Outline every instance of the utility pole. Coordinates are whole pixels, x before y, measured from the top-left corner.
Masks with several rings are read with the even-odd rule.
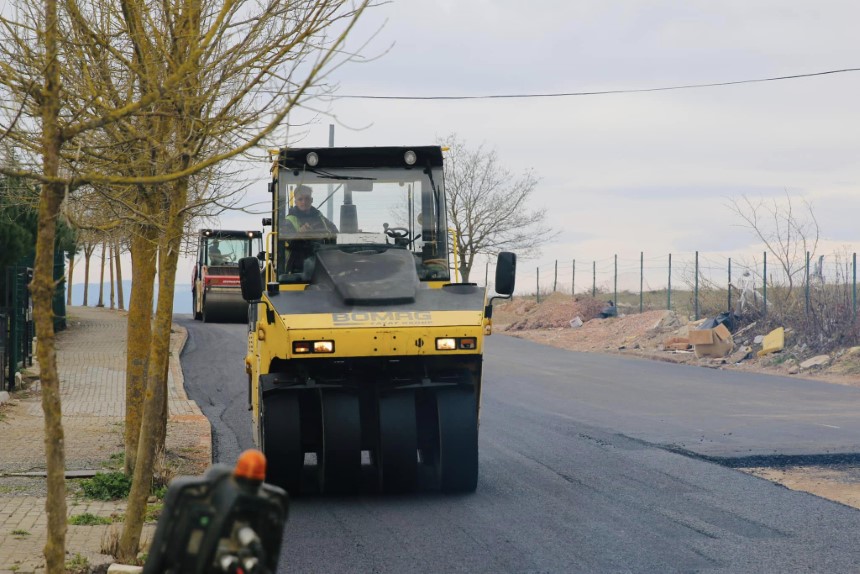
[[[334,202],[331,198],[333,190],[333,185],[329,183],[328,188],[328,192],[327,196],[330,200],[326,202],[327,204],[327,217],[330,221],[334,221]],[[334,147],[334,139],[335,125],[330,123],[329,128],[329,147]]]

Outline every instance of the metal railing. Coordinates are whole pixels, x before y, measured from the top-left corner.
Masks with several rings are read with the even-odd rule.
[[[33,364],[33,338],[35,334],[28,284],[32,277],[32,268],[20,266],[10,266],[5,269],[5,283],[6,287],[5,306],[0,310],[5,318],[0,327],[2,331],[1,338],[3,350],[3,382],[0,386],[10,391],[15,389],[15,376],[18,371]]]

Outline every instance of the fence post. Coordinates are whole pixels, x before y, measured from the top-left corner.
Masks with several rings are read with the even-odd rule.
[[[728,275],[727,298],[727,312],[732,313],[732,279],[731,277],[732,273],[731,256],[728,259]]]
[[[593,282],[592,293],[592,297],[596,297],[596,261],[593,261]]]
[[[553,288],[553,292],[554,294],[557,290],[557,286],[558,268],[558,260],[555,260],[554,273]]]
[[[766,317],[767,315],[767,254],[766,250],[763,254],[763,316]]]
[[[667,310],[671,310],[671,280],[672,272],[671,274],[672,264],[672,257],[671,252],[668,256],[668,276],[667,299]]]
[[[618,305],[617,290],[618,267],[617,263],[617,253],[614,257],[614,293],[613,298],[614,304],[617,310]]]
[[[539,267],[537,267],[536,270],[536,302],[540,304],[540,290],[539,271]]]
[[[572,262],[572,277],[571,292],[571,296],[575,298],[575,259],[573,259]]]
[[[699,320],[699,299],[698,295],[699,277],[699,253],[697,250],[695,253],[695,263],[694,265],[695,269],[694,292],[694,320]]]
[[[640,313],[644,312],[643,311],[643,295],[644,273],[644,252],[640,252],[640,309]]]
[[[853,282],[852,291],[853,315],[856,322],[857,317],[857,256],[856,252],[853,253],[852,262]]]
[[[9,321],[8,344],[9,353],[7,357],[8,365],[8,373],[6,389],[9,391],[15,390],[15,374],[18,368],[18,360],[20,356],[20,328],[23,324],[20,320],[18,293],[18,275],[19,267],[6,267],[6,280],[9,305]]]

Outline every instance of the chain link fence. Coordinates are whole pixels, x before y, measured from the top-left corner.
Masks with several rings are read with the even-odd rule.
[[[809,338],[811,345],[822,348],[838,343],[858,342],[857,253],[834,253],[827,255],[802,254],[793,258],[777,258],[766,252],[743,258],[735,258],[697,252],[649,256],[641,251],[637,257],[614,256],[597,260],[573,259],[530,267],[521,263],[517,276],[518,294],[540,298],[555,292],[568,293],[572,296],[588,296],[614,301],[620,312],[632,313],[661,309],[668,309],[696,320],[728,312],[746,316],[750,320],[759,320],[791,326]]]

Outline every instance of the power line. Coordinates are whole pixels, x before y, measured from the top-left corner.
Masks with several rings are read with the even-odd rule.
[[[780,81],[855,72],[860,71],[859,67],[782,76],[711,83],[678,85],[650,88],[627,89],[578,92],[519,94],[466,95],[444,96],[394,96],[372,95],[332,95],[332,99],[404,100],[461,100],[504,99],[547,98],[639,93],[718,87],[744,84]]]

